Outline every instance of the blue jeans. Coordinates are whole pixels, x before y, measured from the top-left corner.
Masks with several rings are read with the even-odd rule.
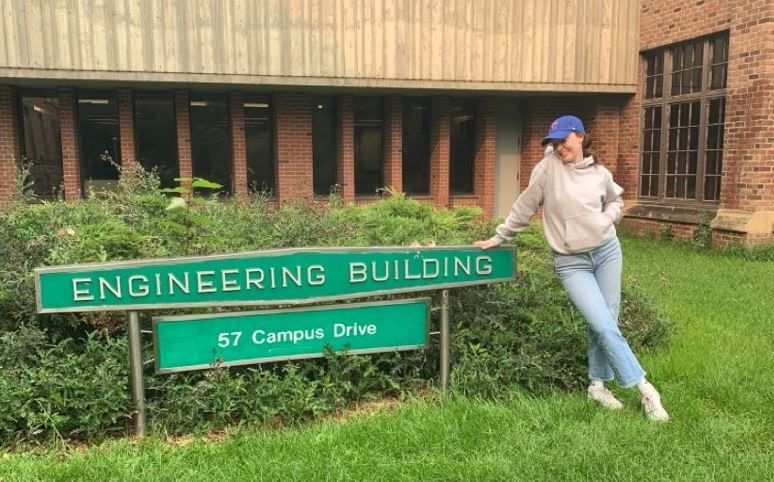
[[[594,380],[610,381],[615,377],[621,386],[628,388],[635,385],[644,378],[645,373],[618,327],[618,317],[621,294],[622,254],[619,240],[615,238],[588,252],[570,255],[554,254],[555,270],[570,298],[588,323],[589,329],[589,346],[588,351],[589,379]]]

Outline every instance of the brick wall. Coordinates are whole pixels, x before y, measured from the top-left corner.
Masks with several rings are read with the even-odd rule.
[[[244,198],[247,194],[248,187],[247,182],[247,170],[245,124],[244,95],[240,92],[233,91],[229,93],[229,112],[231,117],[230,123],[232,146],[233,171],[232,175],[233,179],[233,189],[234,195],[238,198]]]
[[[289,202],[309,199],[313,198],[312,136],[311,96],[304,94],[276,94],[274,116],[275,128],[276,196],[279,204]]]
[[[14,180],[16,168],[16,163],[20,160],[19,139],[19,130],[17,125],[16,104],[16,100],[13,89],[9,86],[5,85],[0,85],[0,206],[4,205],[10,196]]]
[[[720,208],[751,210],[774,210],[774,170],[772,166],[774,147],[771,140],[770,127],[774,118],[774,50],[772,46],[771,20],[774,15],[774,3],[768,0],[644,0],[642,4],[640,48],[649,49],[691,39],[729,29],[729,55],[727,85],[724,164]],[[644,75],[641,71],[639,79],[642,85]]]
[[[730,25],[733,3],[741,6],[752,3],[745,0],[642,0],[641,5],[640,28],[640,49],[645,50],[705,35],[709,33],[718,32],[728,29]]]
[[[74,89],[69,89],[59,92],[59,114],[61,145],[62,153],[63,176],[64,196],[66,200],[75,200],[81,198],[81,175],[79,151],[79,142],[77,124],[77,96]]]
[[[353,202],[355,190],[354,181],[355,174],[354,165],[354,156],[353,97],[350,95],[341,95],[337,97],[337,108],[338,116],[336,157],[337,167],[337,182],[340,187],[340,192],[341,198],[343,203]]]
[[[131,89],[119,89],[118,94],[119,128],[120,148],[121,166],[128,167],[136,164],[136,154],[135,135],[133,105],[133,94]]]
[[[496,115],[495,104],[496,100],[492,97],[483,97],[477,100],[476,125],[476,153],[474,169],[474,192],[477,198],[477,203],[483,210],[485,216],[490,217],[494,215],[494,202],[496,139]]]
[[[403,192],[402,155],[403,157],[402,140],[402,98],[398,94],[385,97],[384,150],[384,182],[386,186],[390,186],[399,192]]]
[[[756,210],[774,210],[774,143],[771,128],[774,122],[774,40],[771,27],[774,14],[774,3],[766,0],[733,1],[730,33],[726,109],[724,170],[721,185],[721,208]]]
[[[188,91],[181,90],[175,92],[174,97],[178,156],[179,170],[180,177],[192,177],[192,162],[191,145],[190,122],[190,113],[189,96]]]
[[[450,199],[449,190],[450,122],[450,103],[448,97],[436,97],[432,98],[431,114],[432,118],[431,125],[430,184],[430,195],[434,203],[443,207],[449,206]]]

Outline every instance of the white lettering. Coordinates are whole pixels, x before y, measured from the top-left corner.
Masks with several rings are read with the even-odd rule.
[[[336,338],[343,337],[353,337],[369,335],[374,335],[377,331],[376,325],[370,324],[362,325],[356,322],[351,324],[335,323],[333,336]]]
[[[313,286],[325,284],[325,278],[324,267],[320,265],[310,265],[307,269],[307,276],[309,285]],[[317,272],[317,275],[312,273]]]
[[[87,301],[94,300],[94,296],[90,294],[88,286],[91,282],[91,278],[72,278],[73,301]],[[79,284],[86,284],[87,286],[83,288],[78,287]]]
[[[454,275],[455,277],[459,276],[459,269],[461,268],[466,275],[470,275],[470,260],[471,262],[470,256],[467,256],[465,260],[465,264],[458,258],[455,257],[454,262]]]
[[[440,271],[439,262],[437,259],[423,259],[423,278],[430,279],[436,278],[438,276]],[[431,275],[427,265],[431,264],[435,265],[434,266],[434,271]]]
[[[366,281],[367,277],[367,267],[365,263],[359,262],[349,262],[349,272],[350,274],[349,279],[350,283],[358,283]]]
[[[216,289],[212,280],[205,280],[204,277],[214,277],[215,273],[214,271],[202,271],[196,273],[197,277],[197,293],[209,293],[216,292]]]
[[[116,275],[115,280],[115,286],[111,286],[108,280],[104,278],[99,277],[99,283],[100,297],[101,301],[106,299],[106,289],[112,293],[116,298],[121,298],[120,277]]]
[[[179,280],[173,273],[168,273],[169,293],[171,295],[175,294],[174,293],[173,285],[177,285],[184,293],[189,294],[190,290],[189,286],[190,284],[189,273],[185,271],[184,276],[184,283]]]
[[[378,282],[387,281],[389,278],[390,273],[389,266],[389,261],[384,261],[384,273],[381,277],[377,273],[377,261],[371,262],[372,278],[373,280]]]
[[[404,263],[405,279],[410,280],[417,279],[421,279],[421,275],[420,274],[412,275],[410,272],[410,260],[405,258]]]
[[[492,273],[492,261],[491,257],[487,256],[479,256],[476,260],[476,273],[479,275],[488,275]]]
[[[301,267],[297,265],[295,276],[293,272],[292,272],[286,267],[282,267],[282,285],[285,289],[288,285],[288,278],[297,286],[301,287]]]
[[[228,276],[238,274],[239,270],[234,269],[221,270],[222,292],[233,291],[239,291],[241,288],[236,280],[232,279],[227,279]]]
[[[249,289],[251,285],[255,286],[259,289],[264,289],[262,283],[264,279],[264,271],[259,268],[253,268],[245,270],[246,276],[246,287]],[[253,279],[253,275],[257,273],[258,276],[257,279]]]
[[[253,332],[251,337],[254,344],[262,344],[266,341],[265,338],[266,332],[263,330],[258,329]]]
[[[134,298],[147,296],[149,292],[148,279],[146,276],[140,275],[134,275],[129,277],[128,282],[128,288],[129,296]],[[139,282],[139,285],[136,285],[136,282]]]

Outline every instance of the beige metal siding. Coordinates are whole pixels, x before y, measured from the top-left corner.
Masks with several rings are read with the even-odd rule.
[[[16,77],[295,84],[310,85],[466,88],[500,90],[634,91],[639,13],[639,0],[77,0],[0,0],[0,77]]]

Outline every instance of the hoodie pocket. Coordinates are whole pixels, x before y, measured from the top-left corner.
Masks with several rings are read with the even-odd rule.
[[[608,233],[612,226],[612,220],[601,212],[592,212],[564,219],[565,229],[565,236],[564,243],[569,252],[582,252],[591,250],[601,245],[608,237]]]

